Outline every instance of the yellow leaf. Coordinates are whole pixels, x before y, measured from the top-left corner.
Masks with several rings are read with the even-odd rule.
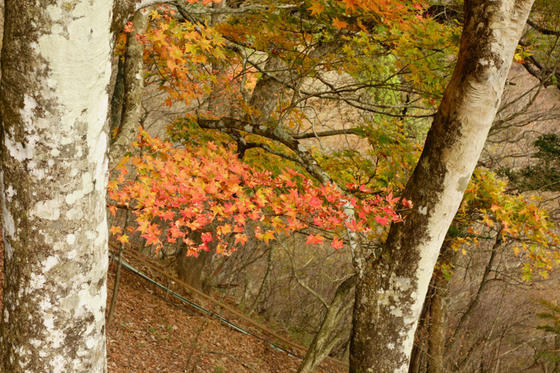
[[[118,237],[118,241],[119,241],[123,244],[128,243],[129,241],[128,235],[124,234]]]
[[[151,18],[155,20],[161,18],[161,16],[157,10],[153,10],[150,14]]]

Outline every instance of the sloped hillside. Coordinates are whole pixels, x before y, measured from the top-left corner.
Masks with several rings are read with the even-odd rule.
[[[284,352],[275,349],[267,342],[237,331],[223,324],[218,320],[181,304],[163,291],[136,275],[123,269],[121,273],[121,278],[116,306],[107,330],[107,338],[108,368],[109,372],[143,373],[154,372],[162,373],[189,372],[209,373],[244,372],[274,373],[279,372],[295,372],[301,360]],[[110,267],[108,282],[108,308],[112,294],[115,264]],[[340,367],[325,365],[319,371],[326,373],[343,371]],[[2,263],[4,251],[0,239],[0,263]],[[0,285],[3,281],[3,266],[0,266]],[[2,305],[2,287],[0,286],[0,309]],[[241,322],[235,319],[235,323],[245,328]]]
[[[282,372],[288,372],[297,370],[299,359],[273,349],[267,343],[241,333],[221,324],[218,320],[195,313],[166,297],[162,291],[155,289],[144,280],[125,270],[123,270],[117,303],[111,323],[108,327],[108,366],[110,372]],[[109,288],[112,289],[114,276],[112,271],[109,277]]]
[[[197,373],[254,372],[264,373],[295,372],[301,360],[284,352],[276,350],[267,342],[234,330],[216,319],[181,304],[163,291],[136,275],[124,269],[122,271],[116,306],[110,323],[107,328],[107,338],[108,368],[109,372],[143,373],[154,372],[162,373],[189,372]],[[115,264],[111,263],[108,279],[108,308],[112,294]],[[333,373],[345,371],[339,367],[324,364],[319,371],[325,373]],[[0,239],[0,263],[3,262],[4,249]],[[3,266],[0,266],[0,285],[3,281]],[[0,310],[2,305],[2,286],[0,286]],[[246,327],[236,319],[234,323]]]

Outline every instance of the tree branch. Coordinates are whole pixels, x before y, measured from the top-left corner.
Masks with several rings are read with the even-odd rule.
[[[246,143],[246,148],[247,150],[253,148],[260,148],[271,154],[275,155],[284,159],[291,161],[295,163],[302,164],[301,160],[295,157],[293,157],[287,154],[276,151],[272,149],[268,146],[265,144],[253,142],[248,142],[250,143]]]
[[[352,135],[357,135],[357,130],[360,128],[347,128],[349,129],[344,129],[325,131],[321,132],[307,133],[299,135],[294,135],[293,137],[298,140],[305,139],[325,137],[341,135],[349,134]]]
[[[527,24],[529,25],[533,28],[540,33],[544,35],[551,35],[560,36],[560,31],[559,31],[548,29],[539,25],[535,22],[529,19],[528,21],[527,19]]]

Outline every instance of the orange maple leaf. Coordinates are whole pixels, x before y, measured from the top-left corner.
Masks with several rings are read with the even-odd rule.
[[[336,27],[336,28],[340,30],[346,28],[348,25],[348,23],[337,18],[335,18],[332,23],[332,25]]]
[[[114,235],[115,235],[122,232],[122,228],[119,226],[112,226],[110,229],[110,233]]]
[[[315,0],[311,2],[311,6],[307,9],[311,10],[311,15],[320,15],[325,8],[323,4],[319,1],[317,0]]]
[[[308,244],[321,244],[324,240],[324,238],[319,234],[315,235],[311,234],[309,235],[308,236],[306,242]]]
[[[343,248],[344,246],[343,242],[337,237],[335,237],[331,242],[331,247],[338,250],[339,249]]]
[[[235,235],[235,244],[240,243],[244,246],[248,241],[248,237],[244,234],[240,233]]]

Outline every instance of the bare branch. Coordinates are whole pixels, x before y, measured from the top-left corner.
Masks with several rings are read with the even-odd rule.
[[[528,21],[527,19],[527,24],[531,26],[533,28],[540,33],[544,35],[551,35],[560,36],[560,31],[548,29],[539,25],[535,22],[529,19]]]
[[[347,128],[349,129],[344,129],[334,130],[319,132],[307,133],[299,135],[294,135],[293,137],[298,140],[303,139],[317,138],[341,135],[357,135],[357,130],[360,128]]]

